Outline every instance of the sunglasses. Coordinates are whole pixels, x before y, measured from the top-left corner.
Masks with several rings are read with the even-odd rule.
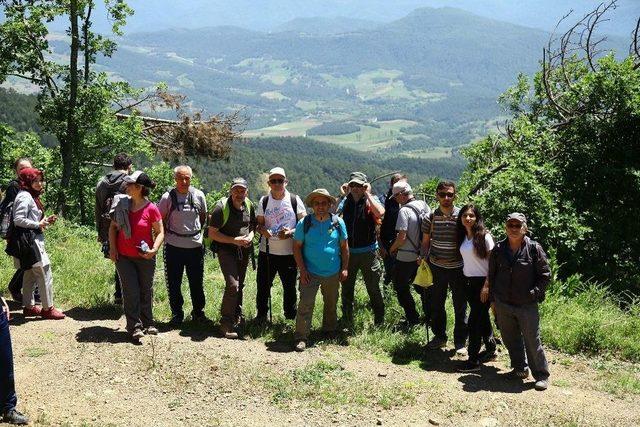
[[[453,192],[439,192],[438,195],[441,198],[451,198],[451,199],[455,197],[455,193]]]
[[[520,223],[509,223],[508,225],[507,223],[507,228],[514,229],[520,229],[522,228],[522,224]]]
[[[352,188],[362,188],[363,186],[362,184],[354,183],[349,183],[349,187]]]
[[[271,183],[274,184],[283,184],[285,181],[285,179],[272,179],[268,181]]]

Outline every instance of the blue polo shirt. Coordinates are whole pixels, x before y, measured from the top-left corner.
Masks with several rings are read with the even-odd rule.
[[[332,224],[330,214],[325,221],[320,222],[316,219],[314,214],[310,214],[312,224],[305,236],[304,229],[304,218],[297,223],[293,239],[299,242],[303,242],[303,257],[306,268],[313,275],[323,277],[328,277],[336,274],[340,271],[341,261],[340,242],[347,239],[347,230],[344,222],[340,217],[338,220],[340,231]]]

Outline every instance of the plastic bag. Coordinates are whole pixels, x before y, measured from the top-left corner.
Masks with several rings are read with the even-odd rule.
[[[423,259],[420,264],[418,268],[416,276],[413,284],[422,287],[426,288],[433,285],[433,276],[430,268],[427,262]]]

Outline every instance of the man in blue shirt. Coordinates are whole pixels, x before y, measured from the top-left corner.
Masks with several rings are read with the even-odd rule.
[[[296,327],[294,335],[296,351],[304,351],[309,334],[317,291],[321,289],[324,304],[323,317],[323,332],[330,334],[335,333],[337,326],[337,302],[340,282],[346,280],[348,273],[349,251],[347,239],[347,231],[343,220],[329,212],[334,200],[326,189],[316,189],[307,196],[304,203],[313,209],[313,214],[304,218],[297,223],[294,235],[294,243],[293,250],[296,263],[300,273],[300,298],[296,319]]]

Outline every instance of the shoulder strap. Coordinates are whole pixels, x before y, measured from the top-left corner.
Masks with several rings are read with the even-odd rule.
[[[342,235],[344,239],[345,236],[343,236],[342,227],[340,227],[339,216],[335,214],[331,214],[332,226],[338,231],[339,235]]]
[[[226,223],[228,220],[230,214],[230,210],[227,197],[223,197],[221,200],[222,204],[222,208],[223,218],[220,228],[223,228]]]
[[[405,206],[412,210],[416,215],[418,220],[418,240],[420,240],[421,228],[421,213],[418,209],[418,208],[412,205],[409,204],[405,205]],[[420,242],[415,243],[408,234],[406,236],[409,241],[414,248],[419,254],[420,248]]]
[[[308,215],[303,218],[303,233],[306,235],[312,224],[312,222],[311,215]]]
[[[262,205],[262,209],[263,213],[266,212],[267,207],[269,198],[269,195],[265,195],[264,197],[263,195],[260,201],[261,205]]]
[[[294,214],[294,216],[297,220],[297,195],[292,193],[290,193],[290,201]]]

